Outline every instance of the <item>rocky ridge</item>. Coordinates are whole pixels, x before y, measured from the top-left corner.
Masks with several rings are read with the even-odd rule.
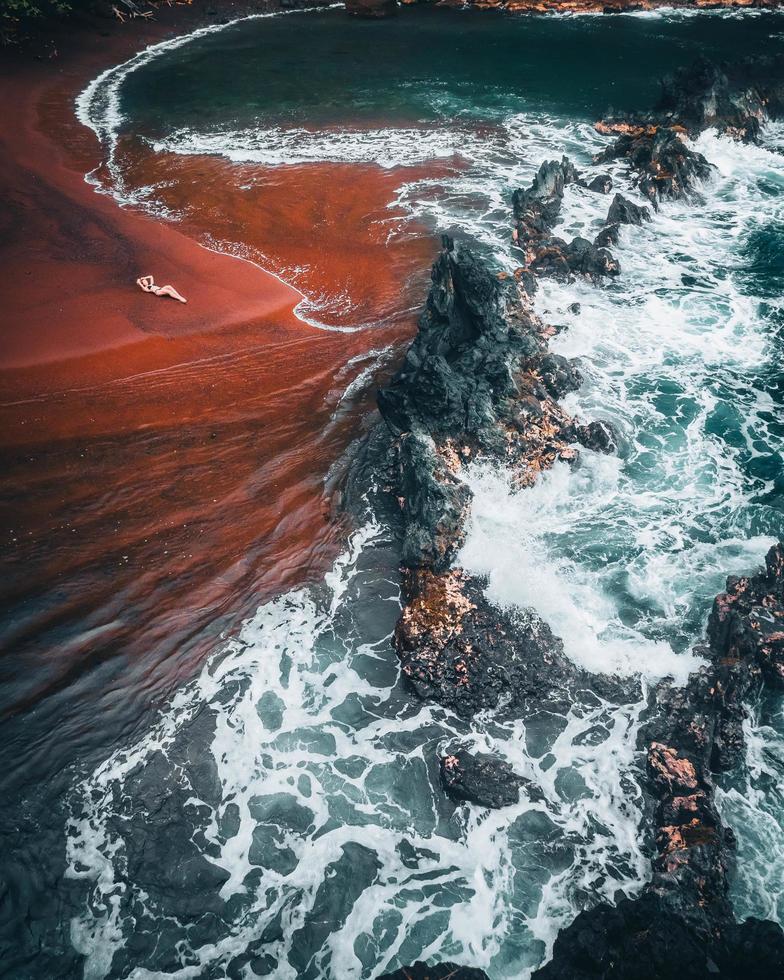
[[[778,543],[767,554],[765,569],[754,576],[728,579],[726,592],[716,598],[707,626],[708,644],[697,649],[708,661],[681,689],[664,682],[655,692],[640,742],[646,747],[646,783],[653,802],[652,828],[655,848],[651,880],[637,899],[624,898],[615,906],[601,905],[582,913],[556,940],[553,959],[534,975],[542,980],[579,980],[596,977],[700,980],[711,977],[784,976],[784,933],[776,923],[750,919],[737,924],[729,899],[729,878],[734,865],[735,843],[732,830],[723,824],[715,804],[713,774],[737,767],[745,755],[743,727],[747,704],[755,700],[765,682],[784,690],[784,545]]]
[[[404,608],[393,639],[408,682],[419,697],[433,698],[468,718],[479,710],[523,714],[539,704],[567,705],[580,690],[598,686],[605,696],[623,696],[616,680],[586,676],[565,658],[561,643],[534,612],[513,616],[490,606],[481,583],[453,566],[470,504],[470,493],[460,478],[461,468],[479,456],[503,460],[525,486],[556,459],[575,460],[578,442],[613,451],[615,439],[610,427],[581,426],[559,408],[556,399],[581,383],[575,366],[546,351],[551,329],[532,312],[530,299],[540,275],[581,276],[598,281],[621,270],[606,247],[616,241],[620,224],[649,221],[650,211],[616,194],[595,242],[575,238],[570,244],[555,235],[565,188],[572,182],[608,194],[612,183],[604,173],[585,181],[567,159],[544,162],[531,185],[513,195],[513,243],[526,262],[513,276],[495,275],[467,249],[457,250],[448,239],[433,269],[433,284],[420,328],[400,371],[379,396],[379,407],[394,440],[394,475],[404,526],[403,564]],[[744,757],[743,723],[747,707],[765,684],[784,687],[784,545],[770,550],[765,570],[752,577],[730,578],[710,613],[706,645],[697,649],[707,663],[681,688],[663,682],[652,695],[640,739],[646,767],[640,778],[649,803],[653,878],[638,897],[584,911],[556,940],[553,960],[534,974],[544,980],[594,978],[697,978],[784,975],[784,934],[777,924],[750,919],[738,925],[727,894],[735,855],[732,831],[723,825],[715,804],[713,774],[736,767]],[[595,162],[626,158],[640,190],[655,209],[666,199],[694,196],[712,168],[689,144],[689,137],[711,125],[738,139],[759,139],[759,121],[781,112],[782,64],[715,69],[701,62],[664,83],[661,106],[643,118],[604,121],[596,127],[618,138]],[[501,806],[516,799],[524,782],[500,760],[456,748],[440,758],[441,781],[449,796],[483,806]],[[449,977],[475,977],[483,974],[450,965]],[[431,968],[415,963],[411,976],[426,976]]]
[[[545,701],[568,706],[579,688],[601,687],[620,694],[618,683],[582,672],[564,655],[562,643],[533,611],[518,613],[500,611],[486,600],[483,583],[452,565],[464,538],[472,493],[461,475],[465,466],[478,459],[494,459],[511,467],[519,486],[531,485],[538,473],[558,460],[575,461],[578,443],[609,451],[615,446],[615,434],[604,422],[581,424],[563,412],[556,399],[581,384],[580,374],[571,362],[548,351],[547,339],[553,331],[533,313],[528,291],[533,288],[531,269],[522,269],[514,276],[495,274],[467,248],[458,249],[447,238],[433,267],[431,288],[418,332],[396,376],[378,395],[379,409],[391,435],[392,481],[402,520],[402,569],[404,605],[393,639],[408,685],[419,697],[437,700],[466,718],[486,709],[518,715]]]

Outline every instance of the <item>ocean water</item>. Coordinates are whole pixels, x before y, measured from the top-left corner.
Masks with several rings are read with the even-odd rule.
[[[510,723],[483,716],[469,724],[407,695],[388,641],[400,608],[395,547],[389,530],[370,513],[320,587],[280,595],[220,643],[199,676],[176,692],[156,723],[89,771],[77,770],[67,793],[66,881],[73,897],[63,918],[69,942],[85,958],[84,977],[192,977],[369,978],[424,957],[482,966],[494,980],[526,976],[549,955],[556,932],[586,906],[640,890],[649,869],[641,845],[636,736],[643,700],[620,707],[597,701],[575,704],[565,717],[546,714]],[[489,598],[503,606],[535,607],[563,639],[567,654],[588,669],[640,677],[642,691],[665,674],[683,681],[697,661],[690,652],[726,574],[753,571],[781,532],[784,479],[781,354],[784,211],[784,128],[769,126],[762,147],[743,147],[707,132],[696,143],[716,169],[694,200],[664,205],[648,225],[624,230],[617,252],[623,275],[608,286],[543,283],[536,304],[545,318],[564,327],[551,347],[578,360],[587,383],[566,403],[581,419],[609,419],[621,433],[621,452],[612,458],[584,452],[577,467],[558,465],[529,490],[517,491],[503,469],[480,464],[466,475],[475,495],[461,565],[487,578]],[[102,189],[161,213],[167,204],[165,186],[134,186],[122,147],[132,137],[154,153],[217,158],[244,169],[324,162],[371,164],[400,176],[390,206],[431,234],[447,230],[510,271],[519,261],[509,243],[510,192],[531,177],[543,159],[567,153],[583,168],[605,143],[590,123],[609,108],[647,107],[655,98],[657,76],[701,53],[725,57],[780,49],[784,18],[774,14],[527,18],[411,10],[389,24],[354,23],[331,11],[253,19],[159,47],[96,81],[80,98],[79,113],[103,138],[109,164],[93,177]],[[780,701],[769,697],[750,718],[748,767],[722,783],[719,805],[739,837],[739,869],[732,892],[738,914],[782,918],[784,729]],[[497,812],[453,806],[438,787],[437,754],[455,743],[497,752],[540,789],[538,796]],[[561,233],[593,236],[609,199],[569,187]],[[616,188],[636,197],[622,166],[612,166]],[[311,297],[310,323],[318,330],[319,297]],[[340,325],[353,327],[350,296]],[[350,384],[368,384],[372,367]]]

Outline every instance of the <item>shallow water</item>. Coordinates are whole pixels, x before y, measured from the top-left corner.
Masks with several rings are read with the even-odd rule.
[[[320,587],[289,592],[261,606],[231,639],[222,640],[199,676],[176,692],[156,723],[93,768],[76,766],[62,796],[67,813],[65,895],[51,931],[84,956],[86,977],[372,977],[418,958],[449,959],[483,967],[494,980],[526,975],[548,955],[557,931],[582,908],[640,888],[649,864],[641,849],[635,742],[641,702],[619,708],[599,702],[575,704],[567,717],[544,715],[505,725],[483,717],[470,727],[441,709],[414,703],[401,684],[388,639],[399,610],[395,547],[388,529],[370,517]],[[337,11],[252,20],[155,53],[87,91],[79,110],[106,139],[110,163],[93,177],[101,186],[290,273],[306,293],[308,322],[351,329],[392,321],[424,298],[419,259],[436,231],[451,231],[510,270],[518,261],[508,242],[510,195],[548,157],[569,153],[583,167],[604,143],[589,124],[608,107],[647,106],[655,98],[656,76],[702,52],[724,57],[779,47],[784,19],[777,15],[519,19],[438,11],[406,11],[394,24],[352,24]],[[707,133],[698,144],[717,170],[698,201],[668,205],[645,227],[625,230],[618,252],[624,274],[610,286],[544,284],[536,304],[548,320],[566,326],[551,346],[579,360],[587,383],[567,404],[584,419],[610,419],[623,435],[618,459],[584,453],[578,467],[555,466],[533,489],[515,492],[505,472],[478,466],[468,476],[476,497],[461,564],[488,577],[489,596],[501,604],[536,608],[563,639],[567,654],[588,669],[640,675],[643,687],[667,673],[685,679],[713,597],[727,574],[753,570],[782,531],[781,320],[784,130],[770,128],[763,148],[741,147]],[[733,889],[738,913],[781,917],[780,800],[781,707],[762,704],[750,730],[749,769],[722,787],[721,806],[740,837],[740,870]],[[388,248],[398,273],[371,296],[349,269],[325,288],[318,221],[335,223],[330,188],[302,175],[328,162],[387,195],[368,211],[369,247]],[[542,799],[495,812],[452,806],[438,787],[437,753],[456,742],[496,751],[541,789]],[[293,174],[302,193],[293,203],[312,217],[315,248],[295,270],[261,225],[243,237],[249,195]],[[571,235],[591,229],[606,214],[608,199],[569,187],[562,229]],[[387,352],[380,351],[342,383],[364,387]],[[632,196],[623,168],[612,168],[617,187]]]

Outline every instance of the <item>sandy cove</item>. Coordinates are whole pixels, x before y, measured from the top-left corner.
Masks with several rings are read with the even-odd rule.
[[[97,193],[83,178],[102,159],[96,138],[75,120],[72,100],[90,79],[153,41],[191,28],[191,10],[162,8],[160,23],[114,27],[108,39],[92,31],[75,32],[67,50],[46,64],[7,59],[0,73],[5,109],[0,125],[0,185],[5,206],[0,221],[0,257],[5,275],[0,366],[0,533],[3,545],[0,683],[9,765],[61,767],[74,747],[100,737],[124,738],[144,713],[200,664],[222,630],[231,629],[263,599],[324,574],[343,538],[343,529],[328,514],[325,475],[357,432],[374,396],[369,392],[337,412],[350,359],[404,339],[415,329],[411,315],[382,328],[350,334],[313,329],[293,315],[301,294],[254,264],[207,250],[174,224],[158,222]],[[323,256],[344,254],[346,240],[368,241],[361,271],[371,293],[400,291],[406,277],[426,279],[434,243],[408,235],[391,265],[384,235],[369,235],[367,224],[386,209],[396,175],[373,167],[351,167],[352,208],[346,225],[320,228],[318,247]],[[316,166],[298,169],[269,190],[264,218],[291,214],[291,182],[316,189],[339,210],[347,175],[334,168],[325,176]],[[147,273],[176,286],[189,300],[187,306],[141,293],[134,279]],[[32,729],[24,722],[33,707],[41,724]],[[103,714],[100,736],[91,722],[96,711]],[[278,243],[285,248],[285,226],[277,227]],[[325,283],[337,271],[324,262]]]

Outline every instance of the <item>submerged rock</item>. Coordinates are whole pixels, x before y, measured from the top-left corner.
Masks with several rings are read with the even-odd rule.
[[[398,970],[393,973],[383,975],[379,980],[489,980],[484,971],[474,968],[462,966],[448,962],[435,965],[429,965],[422,962],[417,962],[409,966]]]
[[[659,115],[683,125],[693,135],[713,126],[724,133],[747,142],[757,141],[761,123],[768,118],[778,118],[784,110],[784,56],[775,56],[742,60],[738,62],[717,64],[704,57],[696,60],[692,65],[676,71],[663,80],[661,97],[656,110]]]
[[[651,221],[651,215],[648,207],[636,205],[621,194],[617,192],[609,208],[606,221],[607,225],[618,225],[623,224],[640,225],[645,221]]]
[[[362,18],[375,19],[384,18],[398,14],[398,7],[397,0],[345,0],[345,4],[346,10],[349,15]]]
[[[519,802],[520,789],[526,784],[526,779],[516,774],[507,762],[489,754],[481,753],[472,754],[464,750],[457,749],[440,758],[440,777],[447,794],[453,798],[480,806],[496,809]]]

